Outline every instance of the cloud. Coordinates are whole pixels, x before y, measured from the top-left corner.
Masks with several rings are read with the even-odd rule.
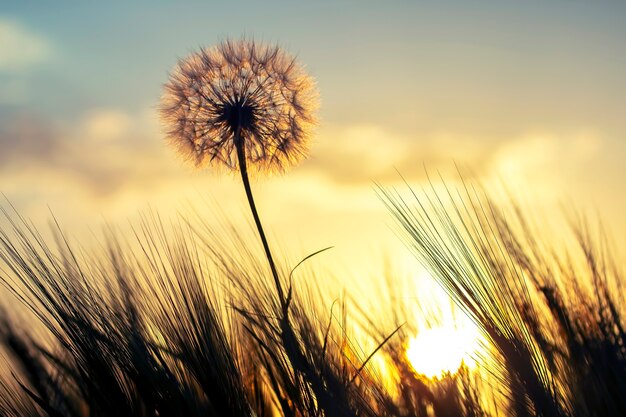
[[[559,177],[598,155],[601,145],[600,139],[592,133],[579,132],[570,134],[529,133],[507,140],[476,138],[450,132],[437,132],[417,137],[395,134],[377,125],[331,126],[320,132],[308,158],[289,176],[297,176],[303,183],[322,180],[336,187],[371,187],[374,181],[384,185],[401,182],[401,175],[411,183],[424,182],[428,174],[435,175],[440,171],[445,178],[457,178],[455,163],[463,169],[465,177],[494,177],[542,182]],[[73,125],[59,126],[30,114],[8,114],[0,118],[0,173],[6,177],[16,172],[26,170],[64,178],[80,186],[95,197],[109,197],[118,192],[130,189],[141,190],[186,177],[193,170],[177,158],[174,151],[165,145],[153,111],[130,114],[114,107],[87,110]]]
[[[0,171],[7,171],[28,165],[45,163],[46,160],[54,156],[59,146],[57,134],[51,123],[43,118],[24,112],[8,112],[0,115]]]
[[[581,132],[569,134],[528,133],[512,139],[499,141],[488,138],[476,138],[451,132],[437,132],[417,137],[395,134],[375,124],[324,128],[318,135],[309,158],[284,177],[255,179],[255,190],[264,205],[267,221],[282,224],[291,221],[293,226],[302,219],[302,214],[310,211],[322,221],[332,223],[335,216],[354,224],[371,216],[382,219],[383,210],[372,189],[374,180],[384,186],[393,186],[402,182],[402,176],[414,187],[427,182],[427,171],[437,184],[439,171],[448,184],[459,180],[454,161],[460,165],[466,179],[477,178],[482,182],[493,184],[502,179],[514,187],[520,183],[539,197],[553,197],[570,180],[579,184],[581,175],[606,152],[598,135]],[[65,216],[89,218],[95,212],[122,217],[137,210],[148,201],[154,202],[159,209],[172,206],[186,198],[207,195],[217,196],[227,212],[232,213],[242,194],[236,175],[213,174],[213,170],[197,171],[177,158],[175,151],[167,147],[153,111],[130,113],[114,107],[87,110],[72,123],[54,122],[30,113],[0,115],[0,189],[14,201],[28,199],[40,208],[49,203],[56,209],[64,205]]]
[[[151,185],[164,181],[168,175],[178,175],[164,145],[151,121],[151,116],[142,114],[130,115],[116,109],[99,109],[89,111],[72,125],[54,124],[49,120],[31,113],[10,112],[0,116],[0,179],[5,186],[17,178],[30,191],[39,185],[38,179],[45,178],[48,183],[53,180],[67,189],[79,191],[93,199],[108,198],[128,187],[149,189]]]
[[[82,128],[85,138],[90,141],[110,141],[122,138],[129,133],[132,123],[131,118],[122,111],[109,109],[98,109],[93,110],[86,114],[82,123]]]
[[[579,131],[566,134],[557,134],[549,132],[530,132],[504,143],[495,150],[488,165],[484,170],[483,176],[487,181],[504,182],[508,188],[518,190],[524,194],[529,193],[536,202],[547,203],[555,203],[565,198],[587,194],[601,183],[613,182],[611,176],[601,172],[598,165],[607,160],[607,156],[611,151],[609,142],[598,133],[591,131]]]
[[[52,49],[50,43],[44,38],[28,29],[18,22],[0,17],[0,58],[0,72],[7,72],[11,73],[20,71],[38,64],[44,61],[51,55]]]
[[[621,152],[605,133],[591,129],[538,130],[527,131],[511,137],[487,136],[480,137],[452,131],[427,132],[416,135],[400,134],[376,125],[361,125],[342,127],[330,127],[319,132],[317,143],[313,144],[311,157],[298,168],[296,174],[318,178],[344,194],[363,192],[358,203],[363,211],[366,193],[371,194],[374,182],[386,187],[398,187],[403,190],[403,178],[414,188],[431,183],[438,188],[441,179],[449,186],[463,185],[458,180],[475,180],[492,190],[502,190],[503,184],[510,190],[518,190],[539,205],[556,204],[572,196],[600,197],[600,187],[615,193],[618,165],[614,163],[607,163],[607,155]]]
[[[357,125],[344,127],[331,127],[319,132],[318,138],[312,148],[311,157],[303,163],[302,170],[324,176],[339,185],[353,186],[358,184],[371,185],[373,181],[384,183],[389,182],[396,182],[401,179],[399,173],[408,180],[425,180],[427,171],[455,170],[455,163],[479,168],[486,165],[496,149],[489,138],[477,138],[450,132],[434,132],[427,135],[411,136],[396,133],[376,125]]]
[[[563,180],[571,179],[571,174],[575,171],[582,171],[583,166],[594,161],[602,150],[603,142],[599,135],[592,132],[578,132],[567,135],[558,135],[550,133],[528,133],[516,139],[503,144],[493,155],[490,168],[493,174],[509,180],[524,178],[528,181],[546,182],[558,179]]]

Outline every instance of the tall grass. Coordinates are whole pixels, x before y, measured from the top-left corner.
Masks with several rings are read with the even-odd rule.
[[[16,213],[4,213],[11,230],[0,230],[0,259],[3,264],[2,282],[31,312],[32,320],[44,326],[42,341],[31,336],[32,323],[13,323],[8,315],[3,315],[0,336],[11,363],[11,373],[5,373],[0,411],[7,415],[102,416],[121,415],[162,416],[166,415],[249,416],[385,415],[385,404],[392,401],[364,367],[366,358],[350,345],[349,335],[321,305],[317,305],[315,293],[290,294],[289,321],[284,320],[283,307],[277,300],[266,263],[237,235],[217,237],[201,226],[198,230],[185,220],[166,227],[157,217],[148,218],[136,227],[132,244],[109,232],[103,251],[87,254],[73,247],[57,229],[55,245],[51,248],[38,232]]]
[[[594,237],[584,221],[570,222],[573,239],[579,247],[573,249],[550,247],[549,229],[534,226],[523,209],[510,198],[507,203],[496,204],[482,188],[473,184],[464,184],[457,189],[446,187],[438,192],[434,186],[420,194],[413,193],[410,202],[394,190],[380,189],[380,195],[397,220],[407,242],[415,254],[447,292],[478,326],[495,351],[497,357],[491,362],[490,370],[509,400],[507,414],[519,416],[611,416],[626,415],[626,351],[622,303],[624,299],[623,281],[618,268],[602,234]]]
[[[260,250],[235,230],[213,230],[199,218],[181,218],[167,223],[155,215],[146,216],[128,236],[109,230],[101,248],[86,250],[66,239],[57,226],[50,242],[15,211],[3,210],[6,226],[0,230],[0,278],[11,296],[2,302],[0,338],[8,365],[0,380],[0,415],[15,416],[482,416],[597,416],[626,415],[626,360],[621,278],[608,247],[582,223],[573,224],[578,253],[553,248],[519,206],[497,204],[479,189],[468,187],[406,198],[392,190],[380,189],[381,197],[397,219],[407,243],[437,281],[480,328],[493,355],[484,364],[488,382],[466,368],[433,381],[415,373],[405,356],[405,343],[412,331],[406,306],[393,297],[397,277],[387,276],[390,297],[385,303],[386,317],[375,317],[364,305],[348,296],[327,304],[315,272],[302,272],[297,282],[293,278],[295,264],[275,259],[276,273],[284,283],[285,301],[277,297],[273,274]],[[351,328],[366,329],[372,347],[367,349]],[[386,373],[373,364],[384,359]],[[23,305],[29,313],[18,314]]]

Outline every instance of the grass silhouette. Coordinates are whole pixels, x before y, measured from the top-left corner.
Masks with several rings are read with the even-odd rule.
[[[498,205],[477,185],[465,184],[460,190],[447,189],[438,193],[433,187],[422,195],[414,194],[416,204],[412,206],[395,191],[380,189],[380,195],[396,218],[415,254],[447,292],[478,326],[497,353],[497,360],[491,365],[491,372],[508,392],[510,415],[564,416],[623,415],[626,410],[623,392],[626,375],[626,355],[621,301],[624,297],[621,274],[603,236],[594,238],[585,222],[573,222],[571,226],[578,245],[578,254],[547,246],[539,227],[534,227],[522,208],[510,199],[508,205]]]
[[[289,321],[285,320],[268,265],[242,235],[211,230],[199,219],[182,218],[166,226],[156,215],[146,216],[130,240],[110,231],[102,250],[86,253],[73,247],[56,228],[54,246],[17,213],[4,210],[9,227],[0,231],[0,255],[3,283],[30,312],[34,325],[17,321],[6,303],[0,331],[10,370],[2,375],[0,410],[3,415],[30,416],[165,416],[169,415],[238,416],[472,416],[502,415],[565,416],[622,415],[624,408],[625,355],[620,278],[606,245],[594,237],[584,222],[573,226],[582,257],[549,247],[518,205],[499,205],[470,184],[463,189],[427,193],[411,203],[392,190],[380,189],[381,196],[403,228],[407,242],[431,273],[481,330],[493,351],[493,360],[485,364],[492,385],[478,382],[467,368],[432,382],[414,373],[404,354],[405,329],[380,324],[363,309],[348,317],[344,299],[329,306],[323,303],[314,276],[290,292]],[[347,321],[364,324],[379,347],[363,352]],[[395,375],[390,383],[369,363],[372,353],[382,356]],[[493,390],[499,395],[498,405],[490,406],[484,399]],[[390,302],[389,308],[401,321],[407,312]],[[278,272],[287,277],[292,269],[279,262]]]

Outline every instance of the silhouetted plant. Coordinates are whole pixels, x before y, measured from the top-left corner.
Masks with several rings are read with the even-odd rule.
[[[249,182],[248,170],[249,164],[260,170],[281,170],[298,161],[304,156],[311,127],[315,124],[314,112],[317,106],[317,94],[313,81],[296,61],[276,46],[264,46],[251,41],[224,41],[213,48],[205,48],[180,61],[165,87],[161,108],[162,118],[166,125],[169,140],[186,157],[199,165],[215,163],[240,171],[246,194],[273,276],[280,302],[286,306],[286,297],[258,214]]]
[[[240,310],[258,331],[272,332],[266,337],[279,337],[292,369],[296,371],[295,387],[306,382],[311,388],[316,399],[304,407],[311,409],[319,407],[328,414],[352,416],[356,415],[347,398],[339,397],[343,391],[337,385],[342,383],[331,373],[324,373],[307,350],[313,347],[312,340],[304,340],[310,329],[296,330],[289,316],[293,293],[291,283],[285,291],[257,211],[248,176],[248,163],[262,170],[281,169],[303,157],[310,129],[315,121],[314,114],[317,94],[312,80],[294,60],[277,47],[258,45],[252,41],[227,41],[215,47],[201,50],[180,62],[166,85],[161,108],[161,114],[168,127],[168,138],[179,150],[198,165],[213,162],[220,163],[231,169],[239,169],[249,204],[271,271],[280,308],[273,316],[278,317],[278,323],[275,327],[270,320],[259,320]],[[283,364],[276,356],[271,356],[278,366]]]
[[[621,277],[605,246],[592,238],[585,224],[574,224],[573,229],[587,267],[572,262],[577,258],[564,249],[557,251],[549,246],[540,229],[534,228],[522,209],[513,202],[509,211],[502,205],[497,205],[481,187],[465,184],[461,190],[445,189],[444,193],[432,191],[414,195],[416,204],[410,205],[397,191],[380,189],[383,200],[396,218],[416,256],[457,303],[478,326],[497,353],[490,369],[509,401],[509,413],[518,416],[619,416],[625,413],[626,355],[623,311],[616,300],[624,300],[624,294]]]

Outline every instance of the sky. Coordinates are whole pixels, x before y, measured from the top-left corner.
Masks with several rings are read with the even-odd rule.
[[[299,59],[316,81],[321,95],[320,122],[311,144],[309,158],[284,175],[253,179],[257,203],[273,244],[300,258],[323,247],[335,246],[317,262],[326,269],[356,276],[383,274],[389,265],[403,274],[421,276],[394,230],[392,219],[375,193],[375,185],[404,187],[400,173],[415,188],[427,183],[426,173],[442,175],[449,184],[457,183],[456,165],[469,177],[489,184],[501,183],[527,204],[540,208],[546,223],[562,217],[563,205],[601,219],[614,238],[626,233],[624,180],[626,169],[626,4],[621,2],[512,2],[324,1],[269,1],[259,2],[112,1],[104,2],[5,2],[0,8],[0,191],[24,215],[44,225],[53,212],[69,235],[82,238],[107,223],[119,224],[136,220],[140,213],[155,209],[169,216],[193,207],[213,222],[220,219],[216,211],[235,222],[248,221],[244,192],[235,175],[209,169],[198,171],[183,162],[165,142],[156,111],[164,82],[177,61],[197,49],[230,38],[246,37],[277,44]]]

